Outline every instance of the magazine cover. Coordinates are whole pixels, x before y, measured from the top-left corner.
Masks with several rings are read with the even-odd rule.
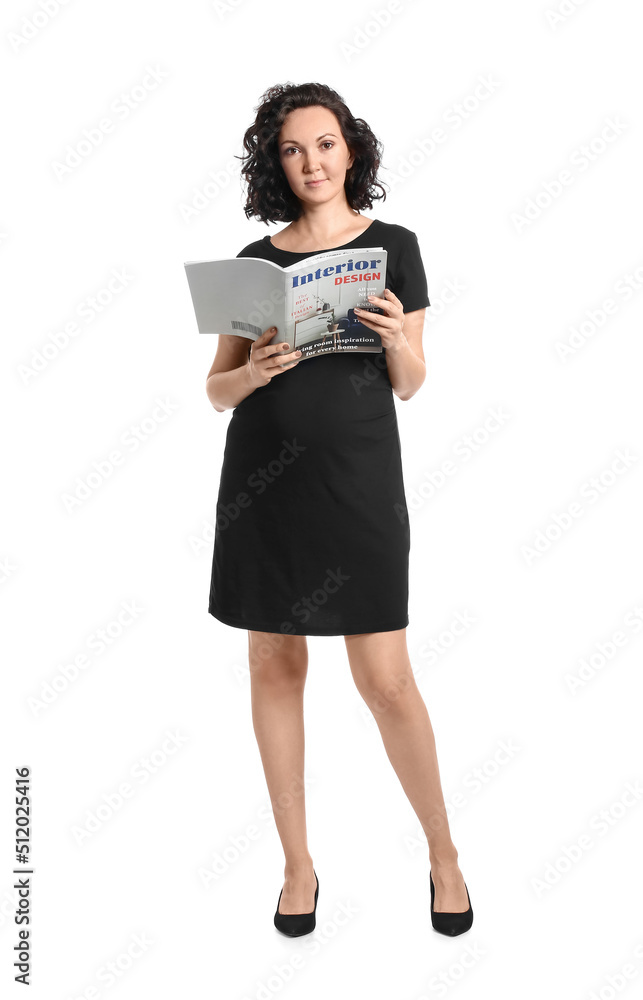
[[[302,350],[301,360],[325,353],[357,352],[382,353],[381,336],[360,322],[354,311],[356,307],[373,312],[383,312],[368,301],[367,295],[382,297],[386,283],[387,251],[381,247],[333,250],[318,253],[285,268],[263,258],[240,258],[185,262],[184,266],[200,333],[229,334],[255,340],[270,326],[277,325],[277,333],[269,343],[289,343],[289,350]]]

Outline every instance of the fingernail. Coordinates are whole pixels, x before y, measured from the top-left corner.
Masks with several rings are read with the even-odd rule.
[[[296,352],[297,355],[301,355],[303,351],[299,350],[297,351]]]

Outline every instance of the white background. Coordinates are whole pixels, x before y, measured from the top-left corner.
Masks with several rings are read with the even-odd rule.
[[[50,1000],[85,997],[342,997],[581,998],[638,995],[643,971],[640,850],[642,806],[640,733],[642,428],[640,331],[643,303],[640,10],[634,1],[439,3],[361,4],[234,3],[71,0],[60,8],[13,0],[2,11],[3,175],[1,215],[3,471],[0,606],[4,627],[0,972],[6,994],[14,974],[14,769],[27,764],[33,771],[32,995]],[[352,682],[342,637],[311,637],[306,702],[309,845],[320,881],[316,932],[290,942],[272,926],[284,865],[251,722],[245,634],[207,614],[214,511],[229,411],[217,414],[204,393],[215,339],[197,334],[182,261],[235,255],[246,243],[282,228],[245,220],[238,155],[264,89],[286,82],[327,82],[382,139],[388,198],[363,214],[404,225],[418,234],[432,302],[425,328],[426,382],[410,402],[397,401],[412,538],[409,650],[435,730],[445,798],[455,806],[451,829],[476,916],[468,934],[449,940],[431,930],[427,842],[385,754],[377,728]],[[114,128],[59,177],[58,165],[108,116]],[[117,449],[123,458],[72,509],[65,500]],[[113,110],[121,92],[144,97],[124,119]],[[110,626],[115,636],[102,653],[91,649],[98,629]],[[140,610],[120,629],[113,624],[128,601]],[[460,637],[451,628],[457,613],[475,620]],[[144,429],[136,451],[124,444],[135,425]],[[107,293],[113,270],[128,275],[124,284]],[[120,969],[112,986],[101,976],[110,961]],[[452,473],[440,484],[435,475],[450,458]],[[466,434],[477,444],[469,459],[461,450]],[[102,309],[80,319],[96,294]]]

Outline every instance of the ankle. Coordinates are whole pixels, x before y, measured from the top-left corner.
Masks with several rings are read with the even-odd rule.
[[[459,870],[458,859],[458,852],[454,848],[453,850],[444,852],[429,852],[430,865],[431,869],[434,874],[444,874]]]
[[[284,877],[288,880],[294,880],[311,875],[313,875],[313,861],[311,857],[307,859],[299,859],[292,861],[286,862],[284,868]]]

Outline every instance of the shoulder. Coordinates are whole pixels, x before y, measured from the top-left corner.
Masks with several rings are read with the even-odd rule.
[[[266,249],[269,245],[268,240],[264,237],[245,246],[237,255],[237,257],[262,257],[266,255]]]
[[[417,234],[412,230],[400,224],[389,223],[378,220],[380,225],[381,243],[393,257],[402,257],[409,253],[417,253],[419,250],[419,244]]]

